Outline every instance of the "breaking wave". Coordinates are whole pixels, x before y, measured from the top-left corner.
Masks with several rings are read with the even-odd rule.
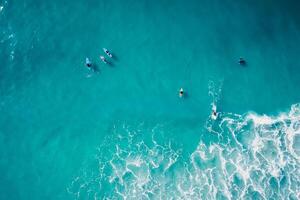
[[[147,130],[142,125],[138,128],[131,128],[127,126],[115,127],[113,137],[107,138],[99,149],[94,167],[89,168],[90,172],[85,171],[75,178],[68,188],[68,192],[74,195],[75,199],[300,199],[300,104],[294,104],[288,112],[274,116],[258,115],[254,113],[248,113],[242,116],[223,112],[219,120],[215,122],[209,121],[205,130],[205,134],[211,134],[217,138],[217,142],[206,144],[201,140],[195,150],[186,156],[183,152],[184,149],[176,147],[170,140],[166,143],[157,139],[159,135],[163,134],[163,127],[157,127]]]

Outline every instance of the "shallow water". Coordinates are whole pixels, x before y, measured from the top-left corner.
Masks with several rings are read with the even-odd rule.
[[[300,121],[299,108],[300,62],[298,58],[300,39],[300,26],[299,3],[295,1],[226,1],[206,0],[185,2],[177,0],[145,1],[130,0],[50,2],[9,0],[0,2],[0,93],[1,97],[0,110],[0,167],[2,174],[0,181],[0,199],[202,199],[300,199],[299,176],[300,137],[299,126]],[[109,48],[114,56],[110,65],[103,64],[99,58],[103,47]],[[99,73],[93,73],[84,67],[85,57],[90,58]],[[219,120],[211,121],[210,116],[212,103],[218,106]],[[182,86],[187,93],[184,99],[178,98],[178,91]],[[236,64],[241,55],[248,63],[244,66]]]

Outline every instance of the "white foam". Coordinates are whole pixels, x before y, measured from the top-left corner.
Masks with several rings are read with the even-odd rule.
[[[300,196],[300,170],[299,159],[295,137],[300,136],[300,106],[297,104],[292,106],[290,111],[276,116],[258,115],[252,112],[243,116],[228,113],[224,113],[217,132],[220,136],[227,134],[228,139],[224,140],[222,138],[216,143],[208,145],[201,141],[189,158],[182,158],[181,151],[172,148],[171,144],[165,145],[161,144],[152,137],[152,142],[147,146],[144,141],[137,139],[137,132],[133,132],[126,128],[128,135],[119,137],[120,142],[125,143],[121,146],[117,145],[111,153],[112,158],[106,162],[99,156],[100,175],[86,182],[78,178],[74,180],[69,191],[73,191],[74,196],[83,199],[84,191],[93,191],[94,195],[102,199],[218,199],[222,198],[231,199],[253,199],[255,194],[264,199],[276,198],[281,199],[287,199]],[[104,183],[112,190],[107,193],[99,188],[91,190],[93,182]],[[241,142],[242,138],[248,142]],[[275,187],[270,180],[274,180]]]
[[[252,120],[256,126],[263,125],[269,125],[274,123],[274,120],[270,117],[265,115],[261,116],[256,115],[252,113],[251,113],[247,115],[246,120]]]

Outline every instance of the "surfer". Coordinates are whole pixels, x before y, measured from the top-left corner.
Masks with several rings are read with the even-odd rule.
[[[216,120],[218,116],[217,109],[216,105],[214,104],[212,105],[212,109],[211,118],[214,120]]]
[[[106,65],[107,63],[107,62],[104,56],[100,56],[100,58]]]
[[[212,111],[212,114],[215,119],[217,116],[217,112],[216,111]]]
[[[85,61],[86,68],[87,66],[90,70],[92,66],[91,60],[90,62],[89,58],[86,58],[86,63]]]
[[[108,57],[112,58],[114,56],[105,48],[103,48],[103,50],[107,55]]]
[[[184,91],[182,87],[179,91],[179,97],[182,98],[184,94]]]
[[[241,65],[245,65],[246,63],[246,61],[241,57],[240,56],[238,63]]]

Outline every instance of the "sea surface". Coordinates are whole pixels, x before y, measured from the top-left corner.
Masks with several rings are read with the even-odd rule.
[[[140,200],[153,199],[173,200],[180,199],[219,199],[223,200],[250,199],[300,199],[300,2],[295,0],[150,0],[53,0],[49,1],[33,0],[0,0],[0,200],[42,200],[136,199]],[[218,116],[216,120],[210,119],[213,104],[217,107]],[[85,67],[86,56],[91,60],[94,71]],[[107,48],[113,54],[113,58],[107,57],[101,48]],[[177,97],[180,87],[186,92],[183,98]],[[101,62],[99,55],[105,55],[109,64]],[[239,65],[238,60],[242,56],[246,61],[246,65]]]

